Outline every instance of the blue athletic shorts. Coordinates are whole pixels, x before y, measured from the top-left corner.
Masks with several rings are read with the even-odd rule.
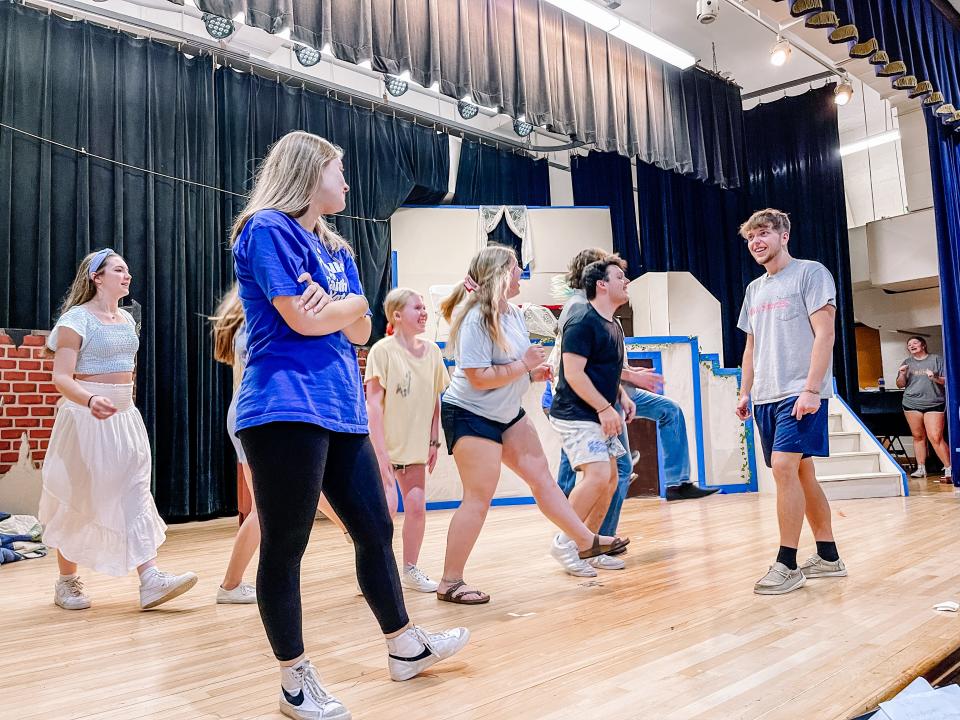
[[[760,434],[764,457],[767,467],[771,467],[771,458],[774,451],[780,452],[799,453],[804,457],[829,457],[828,400],[821,400],[820,408],[816,413],[804,415],[799,422],[791,414],[798,398],[794,396],[778,402],[756,405],[753,410]]]

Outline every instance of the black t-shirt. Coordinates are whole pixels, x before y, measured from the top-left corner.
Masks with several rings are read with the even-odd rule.
[[[624,336],[619,322],[607,320],[598,313],[591,304],[586,303],[574,310],[564,326],[561,341],[561,352],[575,354],[587,358],[585,369],[586,374],[596,388],[609,403],[616,403],[624,359]],[[561,360],[559,378],[550,412],[551,416],[563,420],[581,420],[599,422],[596,410],[580,398],[566,382],[562,358]]]

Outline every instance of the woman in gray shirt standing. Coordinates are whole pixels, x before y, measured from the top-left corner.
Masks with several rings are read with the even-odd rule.
[[[921,337],[915,336],[908,339],[907,346],[910,355],[900,366],[896,382],[898,388],[904,388],[903,409],[913,437],[917,467],[911,476],[917,478],[926,477],[927,439],[943,463],[945,479],[951,479],[950,455],[948,446],[943,437],[945,421],[945,383],[942,358],[935,354],[928,354],[926,341]]]

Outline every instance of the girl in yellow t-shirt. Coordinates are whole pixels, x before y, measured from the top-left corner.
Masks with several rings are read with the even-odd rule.
[[[368,354],[365,377],[367,407],[370,435],[379,463],[389,508],[394,515],[397,508],[397,484],[402,494],[404,513],[402,586],[422,592],[435,592],[439,584],[426,576],[417,566],[425,525],[425,478],[427,469],[432,472],[436,464],[439,440],[440,395],[450,382],[439,347],[418,337],[426,329],[427,313],[422,296],[410,289],[396,288],[386,296],[384,307],[391,334],[374,344]]]

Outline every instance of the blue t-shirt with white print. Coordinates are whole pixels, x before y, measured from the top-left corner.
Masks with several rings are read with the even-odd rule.
[[[363,292],[354,258],[346,248],[332,254],[315,234],[308,232],[295,220],[282,212],[270,209],[257,212],[250,218],[237,238],[233,250],[236,275],[246,320],[248,359],[237,399],[237,430],[273,422],[308,422],[335,432],[364,434],[369,431],[359,366],[354,348],[342,331],[315,337],[301,335],[289,327],[272,303],[276,296],[300,296],[307,286],[296,279],[305,271],[335,299]]]

